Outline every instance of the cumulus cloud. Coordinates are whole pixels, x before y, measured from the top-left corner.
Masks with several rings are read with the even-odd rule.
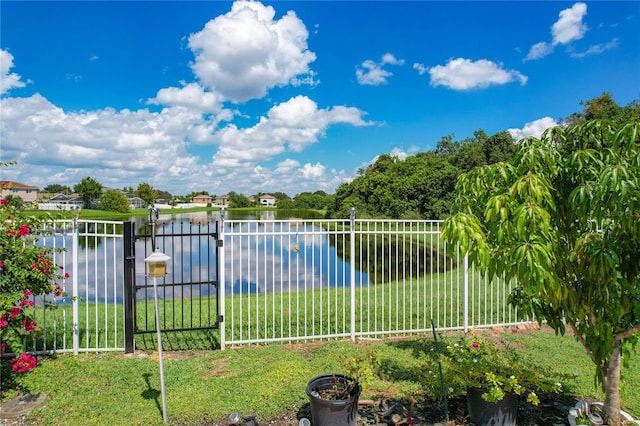
[[[314,165],[307,163],[300,169],[300,173],[304,179],[316,181],[324,176],[326,167],[318,162]]]
[[[24,87],[25,83],[21,79],[21,75],[14,73],[10,73],[10,69],[14,67],[13,60],[14,59],[13,55],[6,50],[0,50],[0,95],[4,94],[14,88]]]
[[[553,24],[551,29],[554,45],[561,44],[567,44],[575,40],[581,39],[584,35],[588,27],[582,21],[587,12],[587,4],[579,2],[581,3],[576,3],[570,8],[561,11],[559,15],[559,19]]]
[[[439,65],[429,68],[430,79],[431,86],[436,87],[441,85],[456,90],[468,90],[478,88],[483,88],[493,85],[502,85],[515,81],[519,81],[521,85],[526,84],[528,78],[515,70],[507,70],[503,68],[501,64],[484,59],[474,61],[462,58],[450,59],[446,65]]]
[[[173,171],[187,180],[198,176],[197,159],[185,151],[183,141],[189,134],[193,125],[203,121],[200,115],[182,107],[168,108],[157,114],[146,110],[131,111],[126,109],[119,111],[109,108],[85,112],[66,112],[39,94],[24,98],[2,98],[0,103],[3,113],[3,125],[1,131],[3,154],[21,164],[28,165],[46,164],[52,167],[67,168],[72,174],[62,182],[73,182],[76,171],[80,170],[87,174],[100,177],[105,185],[119,187],[120,179],[143,182],[152,174]]]
[[[530,122],[526,123],[522,129],[515,129],[517,128],[508,129],[508,131],[515,140],[518,141],[524,138],[532,136],[538,138],[539,138],[546,129],[553,127],[558,126],[555,120],[550,117],[544,117],[537,120]]]
[[[218,113],[222,111],[222,100],[219,94],[205,90],[202,86],[197,83],[183,83],[183,87],[179,88],[175,87],[163,88],[158,91],[155,98],[151,98],[146,103],[151,104],[177,106],[181,106],[205,113]]]
[[[191,35],[188,40],[188,46],[195,54],[195,61],[190,66],[203,85],[220,93],[225,98],[234,102],[240,102],[263,97],[269,89],[275,86],[288,84],[293,80],[298,84],[305,81],[305,77],[313,77],[308,65],[316,59],[315,54],[307,49],[308,30],[292,10],[279,19],[274,19],[275,12],[272,6],[265,6],[258,2],[238,0],[233,5],[231,11],[208,22],[202,30]]]
[[[376,62],[372,60],[365,60],[361,65],[356,68],[356,77],[359,84],[366,85],[377,85],[386,84],[389,77],[393,76],[393,73],[383,68],[386,65],[404,65],[404,60],[396,59],[394,55],[390,53],[385,53],[379,62]]]
[[[220,148],[213,158],[213,166],[223,168],[243,167],[248,163],[268,160],[288,150],[295,152],[299,152],[309,145],[318,141],[319,137],[323,136],[329,124],[345,123],[357,126],[362,126],[374,124],[363,120],[364,112],[356,108],[341,106],[336,106],[326,109],[318,109],[317,104],[306,96],[297,96],[288,101],[272,107],[265,116],[261,117],[257,124],[249,128],[241,129],[231,124],[217,132],[214,136]]]
[[[548,55],[553,52],[555,46],[568,44],[576,40],[583,38],[587,30],[586,24],[582,21],[587,12],[587,4],[578,1],[572,7],[562,10],[559,14],[559,19],[551,26],[552,42],[540,42],[535,44],[531,47],[525,60],[532,60],[539,59]]]

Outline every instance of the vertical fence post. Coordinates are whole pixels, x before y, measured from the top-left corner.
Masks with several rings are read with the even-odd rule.
[[[355,293],[355,270],[356,266],[355,259],[356,259],[355,252],[355,216],[356,208],[351,206],[350,211],[350,326],[351,340],[355,342],[355,318],[356,314]]]
[[[221,321],[219,323],[220,346],[221,350],[225,350],[225,337],[226,339],[225,328],[226,305],[225,276],[225,259],[224,236],[224,221],[226,209],[223,206],[220,210],[220,218],[218,230],[218,235],[216,245],[217,249],[216,256],[217,270],[219,271],[217,279],[218,279],[218,296]]]
[[[72,249],[72,317],[73,337],[72,335],[73,351],[74,355],[79,355],[79,294],[78,285],[79,281],[78,272],[78,264],[79,260],[78,245],[79,231],[77,209],[73,213]]]
[[[134,353],[134,331],[135,309],[135,293],[134,289],[135,283],[135,259],[134,248],[135,246],[133,222],[124,222],[124,239],[123,243],[124,267],[124,289],[123,293],[124,299],[124,311],[125,353]]]
[[[467,333],[469,328],[469,284],[468,261],[468,252],[463,259],[463,319],[464,323],[463,325],[464,329],[464,333]]]

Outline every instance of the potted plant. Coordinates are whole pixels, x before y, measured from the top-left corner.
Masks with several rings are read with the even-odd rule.
[[[342,374],[335,373],[321,375],[314,378],[309,381],[306,388],[306,392],[310,399],[311,413],[314,426],[355,426],[357,419],[358,398],[363,388],[356,379]]]
[[[545,376],[539,367],[523,360],[507,345],[499,346],[477,335],[470,334],[455,338],[441,338],[438,351],[431,351],[431,368],[425,369],[432,377],[428,378],[432,383],[432,390],[437,393],[440,379],[434,372],[438,370],[433,363],[437,362],[442,369],[443,388],[450,396],[466,394],[470,420],[477,425],[516,425],[517,406],[520,396],[526,396],[526,401],[536,406],[540,402],[537,393],[541,391],[558,393],[562,391],[561,383]]]

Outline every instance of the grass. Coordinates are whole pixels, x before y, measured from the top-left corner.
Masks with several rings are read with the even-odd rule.
[[[226,341],[266,339],[289,337],[301,337],[331,333],[349,333],[349,287],[329,288],[325,287],[298,292],[291,291],[226,296]],[[450,271],[446,273],[394,282],[359,287],[355,289],[356,333],[379,333],[383,331],[416,330],[430,330],[430,319],[434,320],[437,328],[460,328],[464,322],[462,313],[459,308],[462,295],[460,271]],[[124,311],[122,305],[98,303],[81,299],[79,309],[80,346],[90,348],[103,347],[124,348]],[[213,324],[216,316],[216,297],[161,300],[160,306],[162,329],[201,327]],[[506,307],[506,290],[499,286],[481,288],[484,284],[477,282],[470,287],[470,324],[481,325],[486,322],[497,323],[517,320],[513,308]],[[72,348],[72,306],[62,303],[55,311],[38,309],[36,323],[46,325],[47,334],[38,336],[36,349],[40,349],[45,341],[50,349]],[[164,333],[171,349],[210,349],[219,348],[218,334],[211,331],[177,333]],[[155,314],[152,300],[137,302],[138,329],[155,331]],[[153,333],[136,335],[136,348],[153,351],[156,345]]]
[[[164,367],[169,425],[196,425],[213,424],[228,417],[231,412],[256,413],[260,422],[289,415],[308,416],[308,399],[305,393],[306,382],[317,375],[333,372],[343,372],[352,359],[375,358],[374,375],[362,395],[363,399],[386,397],[406,402],[422,390],[419,349],[425,346],[421,339],[351,343],[339,341],[325,343],[244,347],[222,351],[165,352]],[[126,423],[130,425],[162,425],[162,415],[157,353],[138,352],[132,355],[113,353],[72,355],[66,354],[41,359],[40,364],[35,370],[19,378],[20,392],[42,391],[51,397],[46,406],[33,412],[30,417],[42,425],[101,425]],[[550,375],[578,373],[577,377],[565,384],[566,392],[579,397],[591,397],[602,400],[602,394],[593,384],[593,369],[583,350],[571,336],[556,336],[547,330],[506,333],[505,338],[517,343],[518,350],[540,362]],[[640,417],[640,387],[634,385],[640,381],[640,351],[637,350],[625,374],[623,409]],[[293,417],[290,424],[298,424]]]

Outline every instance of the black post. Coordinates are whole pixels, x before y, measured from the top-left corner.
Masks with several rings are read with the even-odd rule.
[[[135,247],[134,222],[124,222],[124,302],[125,344],[125,353],[134,353],[134,348],[135,306]]]

